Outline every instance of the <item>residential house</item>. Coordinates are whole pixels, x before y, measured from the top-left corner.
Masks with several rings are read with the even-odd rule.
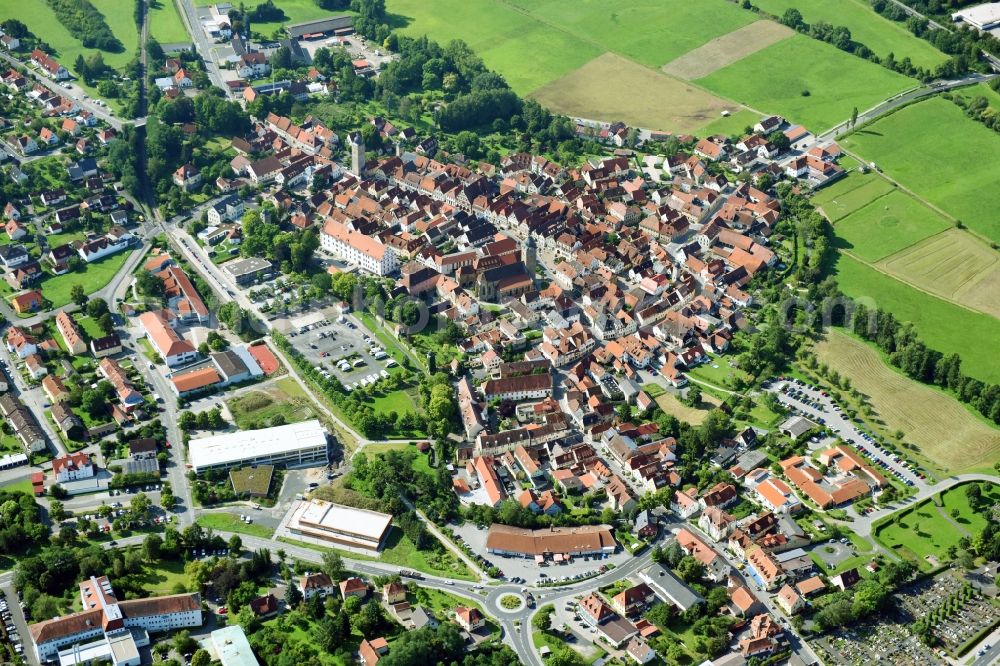
[[[53,459],[52,464],[53,474],[55,479],[59,484],[81,479],[92,478],[96,475],[96,466],[91,460],[88,454],[80,452],[75,453]]]
[[[345,600],[350,597],[357,597],[364,600],[368,593],[368,587],[364,580],[357,577],[351,577],[340,582],[339,587],[342,596]]]
[[[455,608],[455,619],[459,626],[471,633],[483,628],[486,624],[485,618],[479,610],[473,607],[459,606]]]
[[[312,573],[300,577],[299,582],[299,586],[304,598],[307,600],[315,596],[325,597],[334,593],[335,588],[334,584],[328,575],[324,573]]]

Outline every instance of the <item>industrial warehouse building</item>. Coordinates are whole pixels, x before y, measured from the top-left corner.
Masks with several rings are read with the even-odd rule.
[[[392,515],[340,505],[322,500],[302,501],[289,518],[287,527],[292,534],[310,537],[324,541],[372,551],[380,551],[391,528]]]
[[[268,464],[273,465],[296,466],[328,462],[327,433],[319,421],[315,419],[298,423],[256,430],[242,431],[191,440],[188,449],[190,466],[196,473],[211,469],[227,469],[232,467]]]

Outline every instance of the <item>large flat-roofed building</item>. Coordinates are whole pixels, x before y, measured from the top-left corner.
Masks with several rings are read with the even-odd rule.
[[[952,13],[952,20],[957,23],[964,23],[983,32],[993,32],[1000,27],[1000,2],[991,2],[965,8],[959,11]]]
[[[391,527],[392,515],[340,505],[322,500],[313,499],[307,502],[302,502],[293,512],[288,522],[288,530],[293,533],[347,546],[375,551],[380,550]]]
[[[294,39],[298,39],[307,35],[316,35],[344,31],[353,28],[353,16],[345,14],[343,15],[336,15],[326,18],[288,25],[285,29],[289,36]]]
[[[238,624],[213,631],[210,635],[211,643],[216,653],[218,661],[224,666],[258,666],[258,662],[242,628]]]
[[[534,530],[494,524],[488,530],[486,545],[488,552],[503,555],[511,555],[530,558],[577,556],[600,554],[609,554],[615,552],[617,544],[608,525],[572,527],[552,527]]]
[[[142,632],[164,632],[181,628],[202,626],[201,598],[199,594],[181,594],[122,601],[118,600],[107,576],[89,578],[80,584],[82,611],[29,625],[29,630],[38,660],[42,662],[58,660],[71,664],[89,662],[89,658],[109,659],[114,663],[126,666],[136,663],[135,646],[142,643]],[[78,644],[80,649],[63,649]],[[140,635],[140,641],[135,641],[135,635]]]
[[[328,462],[327,432],[319,421],[314,419],[298,423],[256,430],[242,431],[191,440],[188,449],[190,466],[196,472],[212,469],[227,469],[231,467],[263,464],[293,466]]]
[[[255,257],[248,258],[227,262],[223,265],[223,269],[231,275],[238,285],[247,285],[268,274],[272,271],[272,263],[266,259]]]

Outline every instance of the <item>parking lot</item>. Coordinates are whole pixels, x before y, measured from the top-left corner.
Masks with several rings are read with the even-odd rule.
[[[871,435],[860,428],[858,424],[850,419],[834,402],[819,389],[798,380],[787,381],[778,380],[765,387],[768,391],[775,393],[779,400],[793,411],[821,425],[861,452],[888,473],[907,485],[922,488],[926,486],[923,474],[916,466],[888,450]]]
[[[371,336],[369,332],[350,317],[334,317],[330,315],[315,322],[292,329],[287,334],[291,344],[322,372],[337,379],[350,391],[362,384],[370,384],[388,376],[390,368],[396,366],[395,361],[388,356],[380,343]]]
[[[481,529],[471,522],[466,522],[460,526],[448,525],[458,537],[476,553],[483,555],[488,564],[494,565],[503,571],[505,578],[512,582],[536,585],[586,578],[597,573],[602,565],[620,566],[633,557],[623,549],[615,554],[577,557],[568,562],[559,564],[547,563],[543,566],[536,564],[533,560],[519,557],[505,557],[487,553],[486,546],[487,529]]]

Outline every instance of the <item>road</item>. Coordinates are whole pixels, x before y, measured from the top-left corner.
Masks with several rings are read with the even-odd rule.
[[[178,0],[181,10],[180,14],[188,32],[194,42],[197,50],[201,55],[204,61],[207,75],[211,83],[222,90],[227,97],[229,97],[229,91],[222,77],[214,52],[215,48],[204,31],[198,18],[198,10],[191,0]]]
[[[947,81],[937,81],[898,94],[883,101],[858,115],[857,122],[852,125],[849,119],[840,123],[817,137],[817,142],[822,143],[834,140],[843,133],[859,125],[872,121],[916,100],[953,89],[977,83],[989,81],[997,77],[997,74],[984,75],[976,73],[959,79]]]
[[[786,381],[776,381],[765,390],[774,394],[783,405],[793,408],[815,422],[820,423],[822,418],[822,427],[832,431],[841,439],[857,448],[862,446],[866,449],[860,453],[877,462],[885,464],[889,472],[895,474],[905,482],[909,482],[918,490],[925,489],[929,485],[901,462],[893,461],[892,454],[881,451],[871,442],[865,439],[863,430],[846,415],[838,407],[829,397],[823,396],[819,390],[808,386],[800,386]],[[819,409],[780,391],[785,386],[802,391],[810,401],[820,405]]]
[[[119,119],[109,114],[107,110],[98,106],[90,99],[84,99],[85,92],[78,86],[74,85],[68,89],[38,72],[31,64],[23,62],[5,52],[0,52],[0,58],[9,64],[22,67],[28,72],[30,76],[55,93],[75,100],[80,107],[92,113],[117,130],[121,130],[123,122]]]

